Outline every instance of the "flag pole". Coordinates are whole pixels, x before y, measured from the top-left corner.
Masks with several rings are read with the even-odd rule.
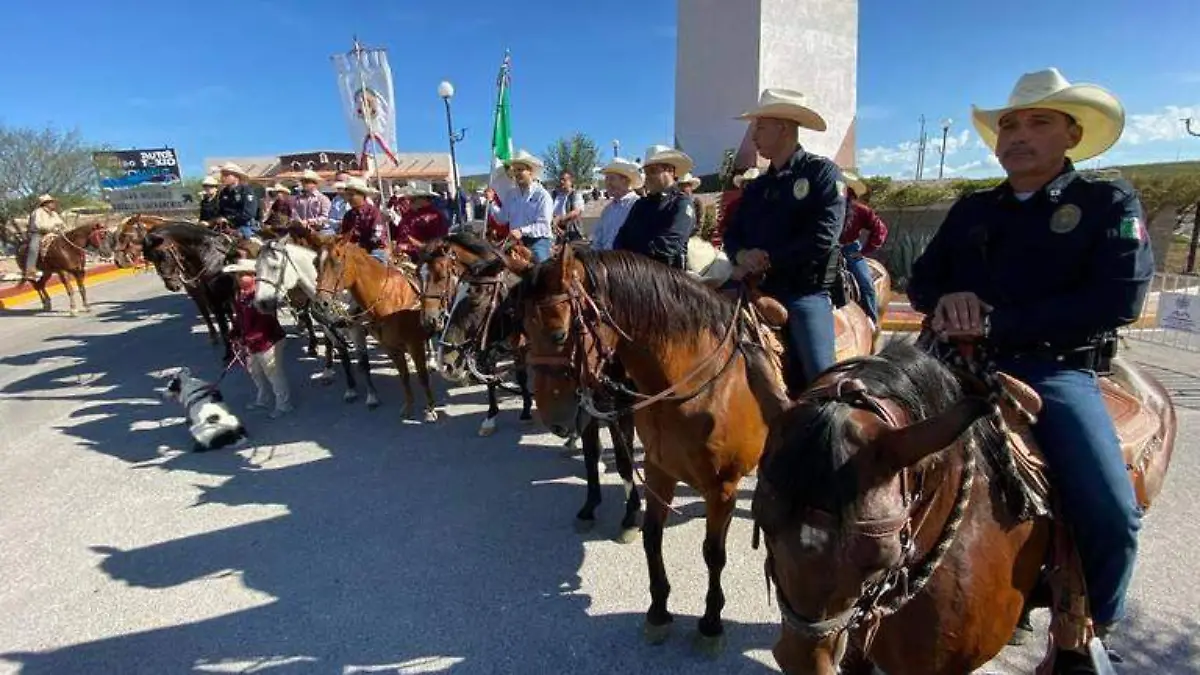
[[[495,169],[496,153],[496,135],[499,125],[504,97],[509,77],[510,51],[506,49],[504,58],[502,64],[500,76],[498,84],[496,102],[493,119],[492,139],[490,145],[490,161],[488,166],[489,180],[489,187],[491,187],[491,177],[492,173]]]

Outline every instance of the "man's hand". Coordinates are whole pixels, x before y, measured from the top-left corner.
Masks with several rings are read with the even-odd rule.
[[[745,269],[744,274],[759,274],[764,272],[770,267],[770,261],[768,253],[760,249],[749,249],[740,252],[737,257],[737,266]]]
[[[520,229],[511,229],[509,232],[509,238],[520,241],[522,238],[522,234]]]
[[[960,292],[945,295],[940,298],[934,312],[930,326],[941,338],[976,338],[985,336],[985,315],[994,308],[984,302],[972,292]]]

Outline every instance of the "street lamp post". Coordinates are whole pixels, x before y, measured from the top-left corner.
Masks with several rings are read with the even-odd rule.
[[[619,152],[620,144],[619,140],[614,139],[612,142],[613,150],[613,155],[614,159],[619,158]]]
[[[938,176],[938,180],[942,180],[944,171],[946,148],[949,128],[952,126],[952,119],[944,119],[942,122],[942,127],[943,135],[940,152],[940,159]]]
[[[465,128],[455,134],[453,127],[450,100],[454,94],[454,87],[450,82],[444,81],[439,84],[438,94],[444,101],[446,112],[448,135],[450,146],[452,178],[454,184],[453,211],[456,223],[465,223],[465,215],[462,210],[462,204],[461,189],[456,158],[456,144],[462,141],[465,136]]]

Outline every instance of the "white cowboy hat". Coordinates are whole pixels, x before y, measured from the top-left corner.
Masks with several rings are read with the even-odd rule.
[[[731,277],[733,266],[724,251],[718,249],[709,242],[699,237],[691,237],[688,241],[687,264],[687,273],[691,276],[707,283],[719,286],[724,284]]]
[[[423,198],[430,199],[439,195],[429,190],[417,187],[405,186],[407,187],[402,188],[400,194],[405,197],[413,199]]]
[[[776,88],[767,88],[761,93],[757,108],[739,115],[737,119],[753,119],[761,117],[794,121],[801,127],[824,132],[827,128],[825,120],[816,112],[807,106],[805,96],[800,92],[788,89]]]
[[[544,168],[544,163],[537,157],[523,149],[516,151],[509,161],[509,165],[521,164],[530,167],[536,173],[541,172]]]
[[[681,151],[665,145],[653,145],[647,149],[642,163],[643,167],[655,164],[665,164],[675,167],[677,177],[689,173],[694,166],[693,160],[686,154]]]
[[[614,158],[610,163],[601,169],[601,174],[612,174],[627,177],[630,181],[630,189],[638,189],[644,186],[644,178],[641,172],[640,166],[636,163],[630,160],[622,158]]]
[[[237,175],[244,178],[249,178],[249,174],[239,165],[232,162],[228,162],[219,168],[220,174],[229,173]]]
[[[689,172],[677,181],[681,184],[691,184],[696,187],[700,186],[703,181],[699,178],[694,176]]]
[[[38,205],[41,206],[47,203],[52,202],[57,202],[56,198],[49,194],[43,194],[38,197]]]
[[[1055,67],[1022,75],[1014,87],[1006,107],[985,110],[972,105],[972,117],[974,125],[984,143],[994,150],[996,146],[999,120],[1010,111],[1025,109],[1046,109],[1058,111],[1072,116],[1083,129],[1082,139],[1077,146],[1068,150],[1066,155],[1074,161],[1081,161],[1102,154],[1120,138],[1125,122],[1125,112],[1123,106],[1113,94],[1097,85],[1069,83]]]
[[[740,188],[746,183],[760,177],[760,170],[755,167],[751,167],[741,174],[734,177],[732,183],[733,181],[734,186]]]
[[[353,191],[365,195],[371,195],[376,194],[379,191],[369,185],[364,178],[358,177],[350,177],[345,183],[343,189],[347,191]]]
[[[332,186],[335,191],[343,191],[346,187],[346,183],[343,181],[334,182]]]
[[[266,192],[279,192],[290,193],[290,189],[286,187],[279,183],[272,186],[267,188]]]
[[[307,169],[302,173],[301,182],[305,182],[322,183],[322,178],[318,173],[311,169]]]
[[[202,182],[202,186],[207,187],[211,186],[216,187],[220,187],[220,181],[214,176],[209,175],[205,177]]]
[[[227,274],[250,273],[252,274],[256,272],[256,263],[253,259],[243,258],[231,264],[227,265],[222,268],[222,272]]]
[[[849,188],[853,190],[858,197],[863,197],[870,191],[865,182],[856,173],[843,169],[842,174],[843,180]]]

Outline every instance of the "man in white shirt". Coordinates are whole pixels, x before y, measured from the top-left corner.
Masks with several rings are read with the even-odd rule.
[[[342,220],[350,207],[343,192],[347,181],[350,179],[350,174],[343,172],[337,172],[333,186],[336,193],[332,199],[325,227],[321,232],[322,236],[336,234],[340,231]]]
[[[574,190],[574,174],[564,169],[559,178],[559,186],[554,193],[554,200],[552,225],[555,232],[561,232],[565,241],[576,241],[583,238],[582,227],[582,218],[584,207],[583,195]]]
[[[533,254],[536,263],[550,259],[553,240],[552,222],[553,218],[553,200],[543,186],[535,180],[535,174],[540,175],[544,165],[538,158],[523,150],[518,150],[509,162],[516,188],[503,197],[503,207],[496,207],[494,203],[490,205],[489,211],[497,221],[510,227],[509,237],[521,241]]]
[[[29,238],[27,255],[25,261],[24,276],[27,281],[34,282],[37,278],[37,265],[43,237],[51,233],[62,234],[65,230],[65,224],[61,216],[58,212],[58,205],[56,199],[48,194],[42,194],[38,200],[38,206],[30,215],[28,223],[28,230]]]
[[[605,188],[611,200],[604,208],[591,236],[591,249],[596,250],[612,250],[614,241],[630,210],[638,198],[635,189],[642,187],[644,182],[639,165],[629,160],[617,158],[601,170],[604,176]]]

